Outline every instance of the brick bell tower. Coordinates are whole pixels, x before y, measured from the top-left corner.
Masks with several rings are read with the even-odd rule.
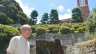
[[[87,18],[89,13],[88,0],[77,0],[77,4],[81,11],[83,19],[85,20],[83,21],[86,21],[86,17]]]

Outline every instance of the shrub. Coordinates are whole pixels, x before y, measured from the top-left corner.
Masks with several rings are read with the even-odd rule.
[[[94,32],[96,28],[96,26],[88,26],[88,29],[90,33]]]
[[[95,33],[96,31],[96,27],[94,31]]]
[[[85,40],[96,39],[96,33],[93,33],[89,34],[89,33],[85,36]]]
[[[53,29],[53,33],[58,33],[60,31],[57,29]]]
[[[84,31],[88,31],[88,26],[83,26],[82,29],[83,27]]]
[[[45,31],[48,33],[50,33],[50,31],[48,30]]]
[[[7,47],[10,40],[13,36],[20,35],[19,31],[17,31],[19,30],[11,26],[5,25],[0,25],[0,43],[3,43],[1,44],[0,45],[0,52],[4,54],[6,53],[4,53],[6,50],[5,51],[6,47],[6,45]]]
[[[63,34],[70,33],[70,28],[65,26],[61,26],[61,28],[59,30],[60,33]]]
[[[79,28],[76,30],[80,33],[84,33],[84,29],[83,28]]]
[[[19,35],[20,34],[18,30],[18,29],[15,28],[11,26],[5,25],[0,25],[0,38],[3,38],[3,37],[7,40],[11,40],[9,39],[13,36]],[[1,40],[2,39],[0,39],[0,40]]]
[[[65,21],[62,25],[62,26],[66,26],[71,27],[71,24],[69,23],[65,23]]]
[[[46,30],[43,28],[42,27],[38,27],[36,30],[36,35],[39,35],[46,34]]]
[[[74,33],[75,29],[74,28],[70,28],[70,32],[73,33]]]
[[[72,26],[75,30],[81,26],[77,24],[76,24]]]
[[[33,33],[35,33],[36,27],[35,26],[31,26],[32,32]]]
[[[85,26],[87,24],[81,23],[81,26]]]
[[[74,33],[79,33],[79,31],[74,31]]]
[[[53,34],[53,29],[55,29],[57,27],[53,25],[50,25],[48,28],[51,34],[52,32]]]

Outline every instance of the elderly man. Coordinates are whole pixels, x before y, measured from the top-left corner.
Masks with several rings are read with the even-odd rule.
[[[30,54],[30,45],[27,39],[31,34],[32,31],[30,26],[28,25],[23,25],[20,27],[21,33],[21,35],[20,36],[16,36],[11,39],[9,45],[7,49],[7,54]]]

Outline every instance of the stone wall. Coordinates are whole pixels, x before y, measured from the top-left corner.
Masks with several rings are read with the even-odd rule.
[[[68,45],[66,46],[62,46],[63,52],[63,54],[96,54],[96,45],[76,45],[78,46],[72,45]],[[32,47],[31,50],[31,54],[36,54],[36,47]],[[40,53],[42,50],[46,50],[44,49],[43,49],[40,51],[39,49]],[[45,53],[50,54],[50,53],[45,52]],[[59,51],[59,50],[58,49],[58,51]]]
[[[59,39],[62,47],[63,51],[64,54],[93,54],[95,50],[96,46],[92,45],[76,45],[78,46],[74,45],[74,43],[81,42],[85,40],[84,37],[84,33],[72,34],[71,32],[70,34],[66,34],[62,35],[58,34],[47,34],[39,36],[34,37],[36,36],[31,36],[29,39],[30,44],[35,46],[33,47],[31,47],[31,54],[40,54],[36,52],[38,51],[36,49],[37,49],[37,45],[41,44],[40,45],[41,47],[42,44],[46,44],[46,40],[47,41],[52,41],[56,39]],[[42,39],[42,42],[38,43],[36,43],[36,40],[40,40],[41,41]],[[42,50],[38,50],[41,51],[46,49],[44,48],[39,48]],[[44,52],[44,53],[49,54],[51,53]],[[54,46],[56,45],[51,45]],[[48,43],[49,42],[47,42],[47,43]],[[47,48],[47,50],[48,50],[48,49]],[[42,54],[42,53],[41,52],[41,54]]]
[[[36,54],[36,46],[34,45],[30,45],[31,49],[30,47],[30,54]]]
[[[39,36],[33,37],[32,35],[29,39],[29,41],[31,45],[36,45],[36,42],[34,41],[39,40],[48,40],[49,41],[50,40],[59,39],[61,43],[61,45],[73,45],[75,43],[81,42],[85,40],[84,37],[84,33],[80,33],[76,34],[70,33],[71,34],[66,34],[62,35],[58,34],[46,34]]]
[[[71,45],[67,46],[63,46],[63,49],[65,49],[64,52],[64,54],[95,54],[96,50],[96,46],[94,45],[79,45],[77,46]]]

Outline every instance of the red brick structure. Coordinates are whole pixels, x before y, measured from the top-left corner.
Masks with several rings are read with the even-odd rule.
[[[82,15],[82,16],[84,19],[84,21],[86,21],[86,17],[87,18],[89,13],[88,0],[77,0],[77,4],[81,11]]]
[[[69,23],[69,19],[63,19],[58,21],[61,23],[65,23],[63,22]]]
[[[77,5],[80,9],[82,14],[82,16],[84,20],[85,22],[88,17],[89,12],[90,13],[88,5],[88,0],[77,0]],[[61,23],[62,23],[66,22],[69,23],[69,19],[63,19],[58,21]]]

